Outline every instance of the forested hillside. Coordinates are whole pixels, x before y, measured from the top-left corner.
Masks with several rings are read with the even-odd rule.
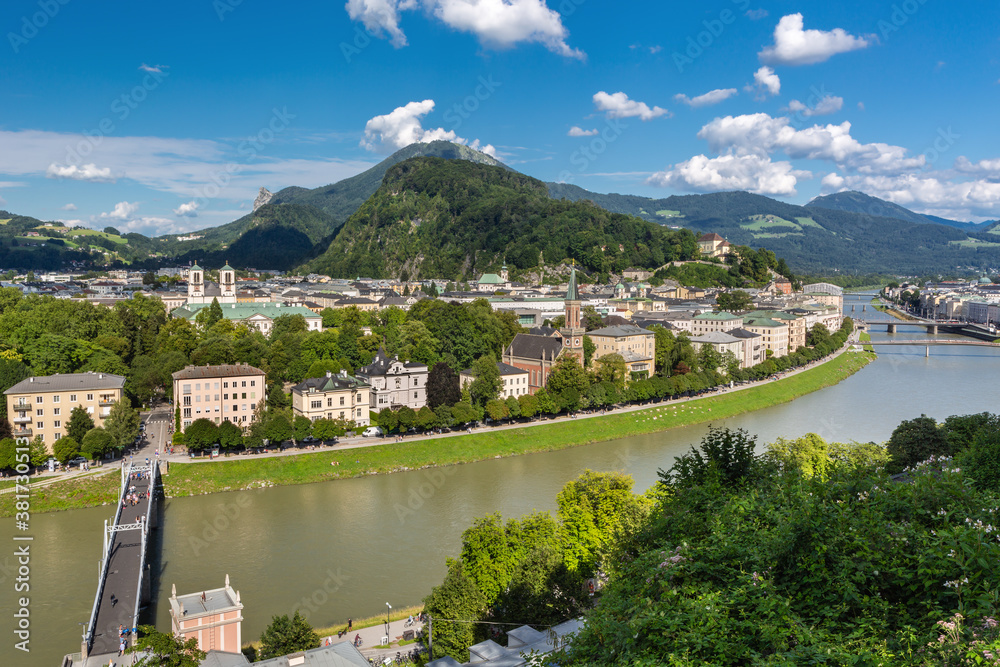
[[[600,272],[619,271],[630,266],[655,268],[673,259],[691,259],[699,254],[694,235],[686,230],[675,231],[629,216],[612,213],[588,203],[549,199],[545,184],[522,174],[498,167],[436,158],[412,158],[389,169],[379,190],[349,219],[325,253],[309,264],[311,270],[341,277],[354,275],[420,277],[444,277],[458,280],[471,278],[485,271],[498,268],[504,261],[518,269],[531,269],[543,262],[552,266],[570,258],[590,270]]]

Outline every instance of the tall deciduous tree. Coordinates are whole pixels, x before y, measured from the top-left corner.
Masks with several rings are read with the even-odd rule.
[[[98,460],[107,452],[113,448],[114,442],[111,436],[103,428],[97,427],[87,432],[83,439],[81,450],[83,454],[94,460]]]
[[[265,660],[319,647],[321,639],[297,610],[291,619],[286,615],[272,617],[272,622],[264,631],[261,637],[261,643],[259,655],[259,660]]]
[[[71,437],[66,436],[56,441],[53,445],[53,452],[56,459],[63,464],[80,454],[80,445],[76,440]]]
[[[189,449],[205,449],[219,442],[219,428],[212,420],[205,418],[199,418],[185,428],[185,435]]]
[[[71,415],[66,427],[67,435],[82,444],[85,436],[95,425],[93,420],[83,406],[79,405],[71,409]]]
[[[471,371],[474,379],[469,386],[470,395],[474,403],[483,407],[488,401],[496,399],[502,389],[502,379],[496,361],[490,354],[478,359],[472,366]]]
[[[135,645],[127,649],[129,653],[141,656],[134,664],[140,667],[198,667],[207,656],[206,652],[199,649],[197,639],[193,638],[185,640],[177,637],[170,633],[163,633],[156,631],[155,626],[147,625],[139,626],[141,635]]]
[[[461,399],[461,394],[459,378],[453,369],[445,362],[438,362],[429,371],[427,383],[427,398],[428,404],[432,409],[442,405],[453,405]]]
[[[139,412],[131,407],[124,398],[115,403],[111,408],[108,416],[105,420],[104,428],[111,437],[115,448],[122,449],[132,443],[138,434],[141,420]]]

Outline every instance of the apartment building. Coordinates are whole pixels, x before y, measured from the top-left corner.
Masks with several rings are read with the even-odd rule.
[[[260,400],[266,397],[266,379],[264,371],[246,364],[210,366],[189,366],[172,374],[175,406],[181,410],[181,429],[182,433],[195,419],[207,418],[217,424],[227,421],[232,422],[245,429],[252,422],[255,407]]]
[[[103,426],[113,404],[122,399],[126,377],[105,373],[81,373],[31,377],[16,384],[4,392],[7,398],[7,417],[13,428],[13,435],[17,440],[27,441],[39,436],[51,452],[53,443],[64,436],[73,409],[79,405],[84,407],[96,426]]]
[[[761,336],[761,342],[766,350],[771,350],[773,356],[778,357],[787,355],[789,351],[789,327],[787,323],[765,317],[746,317],[744,323],[744,329]]]
[[[292,406],[294,414],[304,416],[313,421],[323,418],[353,421],[360,427],[370,426],[370,385],[343,372],[336,375],[328,371],[324,377],[310,378],[292,387]]]
[[[653,373],[655,354],[655,333],[631,324],[604,327],[591,331],[587,335],[596,346],[593,358],[593,362],[608,354],[619,354],[624,360],[628,369],[633,377],[647,377]]]
[[[503,362],[498,362],[497,366],[500,376],[502,386],[498,398],[504,400],[509,397],[517,397],[531,393],[529,382],[529,371],[511,365]],[[470,369],[461,371],[460,376],[460,384],[463,389],[474,381],[475,377]]]
[[[402,362],[396,357],[390,357],[381,346],[372,363],[357,370],[357,379],[370,385],[370,410],[378,412],[385,408],[397,409],[404,406],[417,410],[427,405],[426,388],[429,370],[427,365],[415,362]]]
[[[726,332],[743,327],[744,317],[727,312],[706,312],[696,315],[692,320],[690,330],[692,334],[697,336],[715,332]]]

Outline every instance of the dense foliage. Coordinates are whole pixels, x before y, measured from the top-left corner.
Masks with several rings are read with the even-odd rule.
[[[753,456],[756,440],[743,431],[711,430],[699,447],[680,459],[649,493],[653,511],[633,529],[618,533],[607,560],[609,580],[596,606],[584,612],[587,626],[566,650],[548,658],[546,665],[702,665],[994,665],[1000,648],[997,619],[1000,602],[1000,547],[995,526],[999,481],[994,475],[1000,455],[998,420],[993,414],[953,418],[932,426],[956,446],[978,443],[961,450],[956,459],[935,457],[912,465],[903,476],[891,478],[882,467],[889,454],[877,444],[829,444],[814,434],[774,443],[763,456]]]
[[[488,270],[494,270],[504,261],[518,269],[533,269],[543,262],[552,266],[570,258],[592,271],[619,272],[630,266],[656,268],[671,260],[696,258],[699,251],[691,232],[670,230],[633,217],[611,213],[590,204],[549,199],[544,183],[501,167],[435,158],[413,158],[390,167],[379,190],[348,220],[326,252],[309,265],[313,270],[340,277],[362,274],[375,277],[407,275],[411,278],[422,276],[466,280]]]

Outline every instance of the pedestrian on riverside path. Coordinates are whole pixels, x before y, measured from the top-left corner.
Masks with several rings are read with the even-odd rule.
[[[348,620],[348,630],[349,632],[352,628],[352,620],[350,617]]]
[[[126,648],[126,643],[124,639],[123,638],[120,642],[118,656],[122,656]]]

